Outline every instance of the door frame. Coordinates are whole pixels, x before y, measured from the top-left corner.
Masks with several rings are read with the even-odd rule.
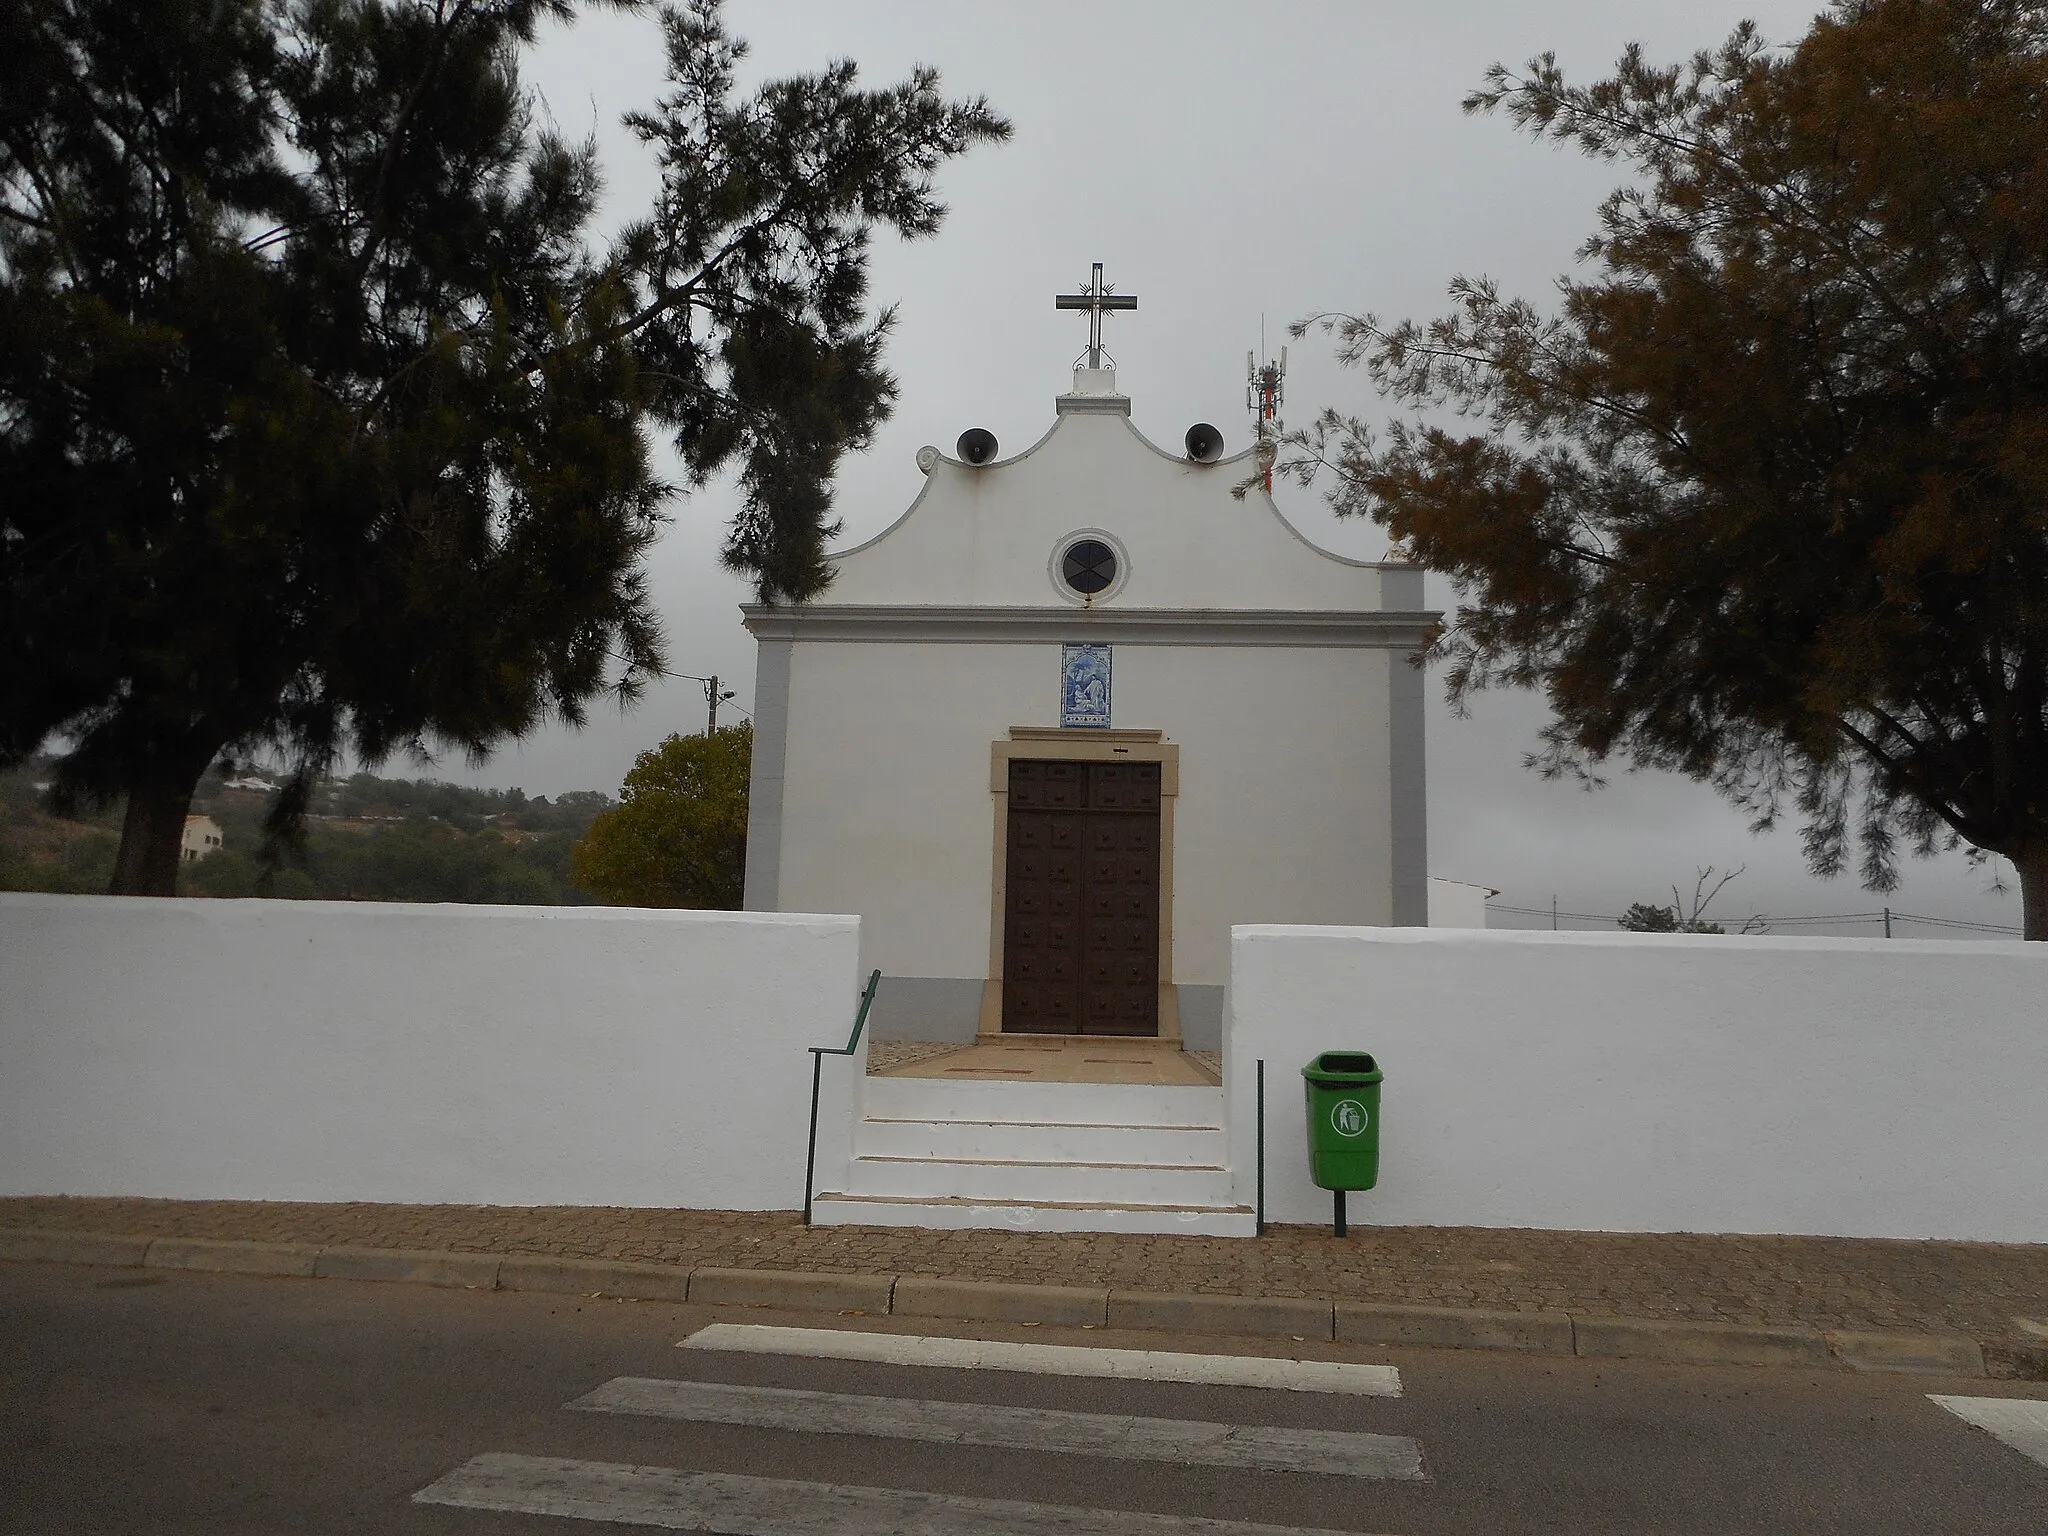
[[[990,790],[993,803],[993,843],[989,964],[978,1024],[980,1038],[1011,1038],[1002,1031],[1009,815],[1009,765],[1013,760],[1070,762],[1157,763],[1161,765],[1158,994],[1158,1035],[1113,1038],[1180,1043],[1177,990],[1172,978],[1174,830],[1178,790],[1179,745],[1165,741],[1161,730],[1012,726],[1007,739],[991,742]]]

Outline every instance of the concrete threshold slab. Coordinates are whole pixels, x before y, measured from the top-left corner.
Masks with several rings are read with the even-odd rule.
[[[1043,1037],[1032,1039],[994,1037],[982,1039],[959,1050],[889,1068],[879,1075],[898,1078],[1066,1083],[1133,1084],[1212,1087],[1217,1083],[1200,1062],[1189,1060],[1178,1043],[1125,1037]]]

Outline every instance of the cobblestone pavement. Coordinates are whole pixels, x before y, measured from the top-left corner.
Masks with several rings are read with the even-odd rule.
[[[1342,1242],[1318,1227],[1276,1227],[1263,1239],[803,1227],[795,1212],[750,1213],[668,1210],[1,1198],[0,1227],[532,1254],[851,1273],[886,1273],[1246,1295],[1322,1297],[1439,1306],[1517,1309],[1559,1308],[1628,1316],[1816,1326],[1954,1328],[1984,1339],[2041,1340],[2021,1319],[2048,1325],[2048,1246],[1780,1237],[1545,1232],[1503,1229],[1358,1227]]]
[[[866,1070],[869,1075],[876,1075],[899,1067],[966,1049],[961,1043],[874,1039],[869,1042]]]

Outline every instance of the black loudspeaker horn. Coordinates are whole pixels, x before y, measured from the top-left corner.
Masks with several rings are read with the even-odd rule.
[[[1184,439],[1187,458],[1195,462],[1206,464],[1216,462],[1222,455],[1224,440],[1220,431],[1212,425],[1205,423],[1198,423],[1188,429]]]
[[[998,453],[998,441],[992,432],[981,428],[972,428],[961,434],[956,445],[959,458],[969,465],[982,465],[991,461]]]

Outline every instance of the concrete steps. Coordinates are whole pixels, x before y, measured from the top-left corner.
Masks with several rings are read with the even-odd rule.
[[[1192,1207],[1064,1204],[1046,1201],[996,1201],[944,1198],[910,1200],[832,1193],[815,1196],[812,1216],[816,1225],[857,1225],[938,1229],[1000,1229],[1087,1233],[1172,1234],[1238,1237],[1254,1235],[1255,1219],[1250,1207],[1210,1206]]]
[[[867,1078],[846,1189],[821,1191],[813,1201],[813,1220],[820,1224],[1232,1235],[1251,1235],[1254,1213],[1231,1202],[1222,1089],[1215,1087],[879,1078]]]
[[[1045,1159],[864,1158],[857,1160],[856,1179],[862,1194],[920,1199],[936,1193],[970,1195],[976,1199],[1067,1204],[1187,1207],[1209,1203],[1225,1185],[1223,1168],[1215,1165],[1180,1165],[1159,1162],[1109,1163]]]
[[[874,1158],[933,1158],[969,1161],[1011,1161],[1022,1157],[1110,1164],[1160,1162],[1178,1166],[1222,1166],[1227,1141],[1220,1125],[1140,1126],[1079,1122],[1035,1122],[996,1120],[865,1118],[855,1127],[855,1155]]]

